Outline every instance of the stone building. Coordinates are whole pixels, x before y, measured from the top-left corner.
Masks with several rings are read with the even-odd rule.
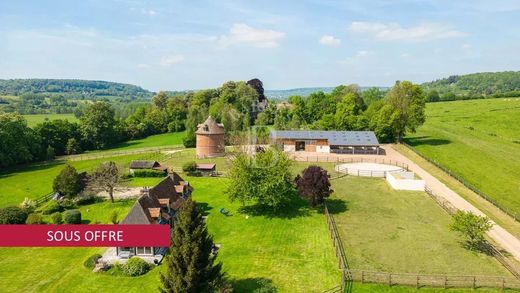
[[[225,150],[224,125],[215,121],[210,115],[205,121],[197,126],[196,137],[196,158],[203,158],[223,156],[225,155]]]

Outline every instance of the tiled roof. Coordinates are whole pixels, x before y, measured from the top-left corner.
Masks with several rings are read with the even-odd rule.
[[[196,134],[224,134],[224,125],[220,123],[217,123],[210,115],[206,120],[206,121],[198,125],[197,128]]]
[[[138,160],[134,160],[136,161],[132,161],[129,168],[132,169],[151,169],[155,167],[159,167],[161,165],[156,161]]]
[[[287,139],[312,140],[327,139],[329,145],[356,146],[379,146],[379,143],[373,131],[304,131],[282,130],[280,131],[271,131],[270,137],[273,139]]]
[[[212,163],[199,163],[201,164],[197,164],[196,168],[202,170],[211,170],[215,168],[216,164]]]

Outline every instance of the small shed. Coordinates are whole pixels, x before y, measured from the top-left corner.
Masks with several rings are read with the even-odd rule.
[[[130,173],[133,174],[135,170],[155,170],[160,171],[167,172],[168,167],[166,166],[161,165],[160,163],[156,161],[140,160],[135,160],[131,162],[129,169],[130,169]]]
[[[197,171],[198,171],[204,176],[217,176],[216,165],[215,163],[198,163],[196,167]]]

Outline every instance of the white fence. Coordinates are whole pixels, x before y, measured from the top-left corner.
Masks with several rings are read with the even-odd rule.
[[[398,190],[403,190],[424,191],[425,189],[425,180],[414,179],[415,174],[412,172],[386,172],[386,179],[393,189]]]

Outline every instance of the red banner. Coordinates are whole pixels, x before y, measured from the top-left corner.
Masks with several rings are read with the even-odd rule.
[[[170,229],[169,225],[0,225],[0,247],[169,247],[170,243]]]

